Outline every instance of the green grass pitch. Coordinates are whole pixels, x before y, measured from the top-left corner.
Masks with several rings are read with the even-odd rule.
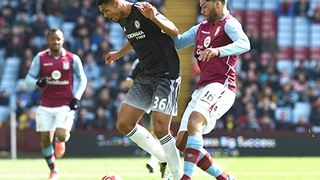
[[[234,175],[239,180],[320,180],[320,157],[235,157],[230,157],[226,158],[213,158],[225,171]],[[149,159],[144,157],[142,158],[65,158],[59,159],[55,162],[60,171],[59,176],[60,176],[59,180],[100,180],[105,174],[114,173],[119,175],[125,180],[160,180],[160,175],[158,167],[152,175],[146,169],[145,164]],[[32,159],[19,159],[15,160],[7,159],[0,159],[0,180],[15,180],[19,179],[32,180],[44,180],[48,178],[49,172],[48,168],[45,163],[44,159],[38,158]],[[196,172],[194,174],[193,180],[210,180],[214,179],[197,168]]]

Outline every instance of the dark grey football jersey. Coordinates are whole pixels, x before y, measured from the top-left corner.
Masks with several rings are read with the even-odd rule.
[[[141,65],[139,75],[146,76],[166,77],[172,79],[176,79],[180,74],[180,63],[178,55],[174,46],[174,43],[171,37],[164,33],[157,25],[140,13],[140,12],[136,7],[142,5],[138,2],[133,5],[131,12],[127,18],[120,19],[119,24],[124,30],[126,36],[136,53],[140,61]],[[163,19],[167,19],[161,13],[157,12],[156,16]]]

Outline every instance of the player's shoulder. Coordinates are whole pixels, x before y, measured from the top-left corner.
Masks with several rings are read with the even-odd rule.
[[[47,55],[48,54],[50,50],[48,49],[44,49],[46,50],[43,50],[37,53],[38,57],[39,56]]]
[[[66,51],[66,56],[69,57],[73,58],[74,55],[76,55],[72,52],[66,50],[65,53]]]
[[[225,28],[229,29],[232,28],[236,28],[240,26],[241,26],[241,24],[236,18],[229,14],[225,19],[224,22],[225,20]]]
[[[231,23],[237,24],[240,23],[233,15],[230,14],[226,15],[226,16],[224,20],[225,21],[227,21],[225,22],[230,24]]]

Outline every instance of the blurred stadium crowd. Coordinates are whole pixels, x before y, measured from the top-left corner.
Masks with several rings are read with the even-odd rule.
[[[320,0],[229,0],[228,6],[230,11],[242,24],[251,41],[251,51],[242,55],[237,66],[238,78],[238,92],[236,101],[233,107],[217,124],[216,129],[232,131],[287,131],[308,132],[309,127],[314,132],[320,132]],[[8,122],[10,106],[16,106],[18,130],[35,129],[35,110],[39,104],[41,94],[39,89],[29,88],[24,84],[24,79],[34,56],[46,47],[46,33],[50,27],[58,27],[63,31],[66,39],[65,48],[79,55],[82,60],[85,72],[89,80],[87,88],[80,102],[81,107],[77,112],[73,129],[98,129],[115,130],[115,123],[118,110],[127,91],[125,80],[130,70],[132,62],[137,58],[134,50],[108,67],[104,63],[104,57],[110,51],[120,49],[126,40],[120,26],[116,23],[104,18],[95,4],[95,0],[1,0],[0,6],[0,124]],[[192,89],[196,83],[199,76],[199,70],[193,58],[192,77]],[[161,12],[165,12],[163,0],[151,0],[152,4],[158,8]],[[203,18],[200,14],[194,23],[202,22]]]

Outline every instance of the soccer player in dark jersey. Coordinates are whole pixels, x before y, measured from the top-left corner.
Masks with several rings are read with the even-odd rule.
[[[61,30],[54,28],[48,31],[47,38],[47,42],[49,49],[39,52],[34,58],[31,66],[25,79],[26,84],[31,87],[40,87],[42,92],[40,105],[38,108],[36,114],[36,131],[41,133],[41,149],[45,159],[50,169],[50,175],[49,180],[58,180],[58,170],[55,164],[55,158],[62,158],[65,152],[65,142],[67,142],[70,136],[70,130],[72,128],[75,110],[79,108],[79,101],[87,85],[87,79],[83,70],[82,64],[79,56],[63,49],[64,36]],[[74,75],[78,78],[79,84],[73,94],[73,89]],[[52,144],[54,140],[55,135],[55,148]]]
[[[96,0],[97,5],[106,18],[112,19],[114,21],[118,22],[123,29],[128,41],[119,51],[111,52],[105,58],[106,64],[109,64],[123,56],[131,50],[134,49],[141,63],[141,67],[138,75],[135,79],[134,83],[126,95],[125,99],[120,110],[117,122],[117,127],[120,132],[127,136],[143,149],[157,157],[162,164],[161,170],[167,162],[174,180],[180,179],[182,175],[179,151],[175,146],[175,140],[169,132],[172,116],[177,114],[177,101],[180,90],[181,78],[179,57],[174,46],[173,39],[169,36],[177,36],[179,32],[176,26],[153,7],[150,3],[144,2],[133,3],[123,0]],[[137,124],[137,123],[144,113],[148,113],[152,110],[153,130],[159,141],[155,140],[147,129]],[[164,173],[161,173],[164,179]]]
[[[194,172],[196,166],[198,166],[212,176],[219,180],[235,180],[233,176],[226,173],[213,161],[210,155],[203,147],[203,135],[212,131],[215,126],[217,120],[231,108],[235,100],[236,92],[236,75],[235,68],[239,54],[249,51],[250,47],[250,43],[247,36],[242,29],[241,25],[234,17],[230,15],[227,9],[227,0],[199,0],[202,13],[206,20],[192,27],[181,35],[173,38],[177,49],[181,49],[194,45],[194,56],[197,60],[201,72],[200,78],[183,115],[176,142],[178,149],[185,153],[184,162],[184,174],[181,180],[190,180]]]

